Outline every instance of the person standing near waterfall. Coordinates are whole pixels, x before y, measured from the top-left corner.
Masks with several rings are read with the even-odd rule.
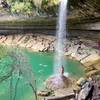
[[[60,73],[62,77],[64,74],[64,68],[62,64],[61,68],[61,72]]]

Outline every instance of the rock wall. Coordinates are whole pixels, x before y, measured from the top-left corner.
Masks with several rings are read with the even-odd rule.
[[[32,50],[33,51],[37,51],[35,52],[42,51],[42,52],[45,51],[50,51],[48,50],[53,51],[54,49],[54,44],[53,46],[55,39],[53,36],[46,35],[34,34],[28,34],[24,35],[26,34],[16,35],[17,34],[13,35],[8,35],[4,36],[6,35],[1,35],[0,38],[0,44],[6,45],[10,45],[14,46],[27,48]]]
[[[86,39],[95,40],[96,41],[100,40],[100,31],[86,30],[69,30],[69,36],[72,37],[76,37],[77,38],[78,37]]]

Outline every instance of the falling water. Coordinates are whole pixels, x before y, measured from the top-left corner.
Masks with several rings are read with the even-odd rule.
[[[57,70],[63,65],[64,61],[64,52],[65,52],[64,48],[64,44],[66,40],[66,36],[67,34],[66,29],[66,25],[67,11],[67,6],[68,0],[61,0],[59,10],[59,16],[57,26],[56,40],[55,51],[54,66],[54,73],[58,74],[56,73],[60,72]]]

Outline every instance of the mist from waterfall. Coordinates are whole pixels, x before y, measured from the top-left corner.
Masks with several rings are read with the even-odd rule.
[[[65,46],[64,48],[65,45],[64,44],[66,40],[66,34],[67,36],[66,27],[67,12],[67,6],[68,0],[61,0],[59,8],[59,15],[57,25],[56,38],[55,49],[54,64],[54,74],[57,74],[58,73],[61,66],[62,66],[64,62],[64,58]]]

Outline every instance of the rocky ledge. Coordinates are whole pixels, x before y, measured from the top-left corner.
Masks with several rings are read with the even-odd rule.
[[[95,68],[100,70],[100,45],[98,45],[95,41],[82,39],[78,37],[79,38],[76,38],[68,39],[65,44],[65,55],[73,59],[75,59],[81,62],[84,66],[89,67],[95,67]],[[25,34],[15,35],[17,34],[11,35],[5,35],[7,36],[1,35],[0,38],[0,44],[4,45],[8,45],[27,48],[33,51],[38,52],[54,51],[55,43],[56,38],[54,36],[48,35],[33,34],[29,33],[30,34]]]
[[[55,40],[54,37],[46,35],[34,34],[23,34],[19,35],[5,35],[7,36],[1,35],[0,38],[0,44],[7,45],[9,45],[14,46],[27,48],[33,50],[31,51],[37,52],[42,51],[40,52],[47,51],[53,51],[54,49],[54,48],[53,44]]]

